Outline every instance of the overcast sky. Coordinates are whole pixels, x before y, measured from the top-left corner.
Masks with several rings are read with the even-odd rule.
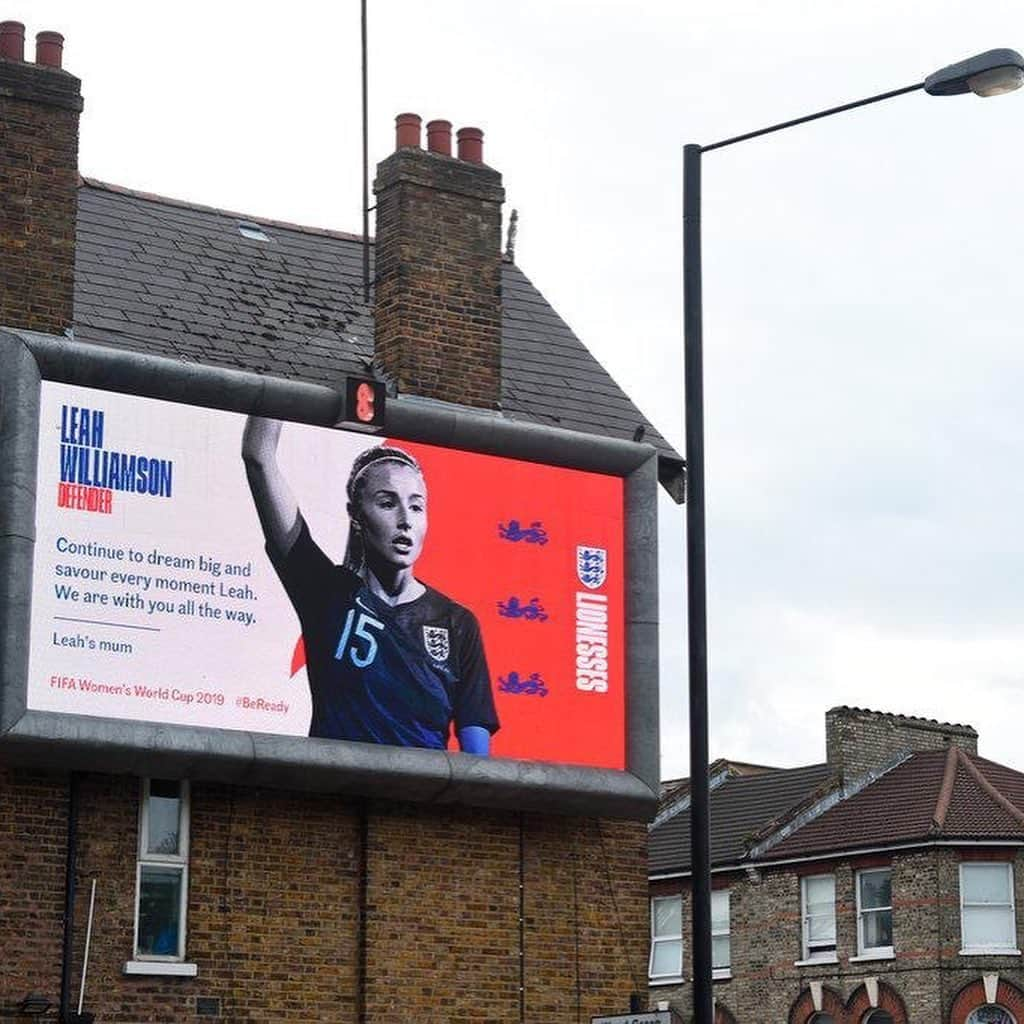
[[[824,759],[824,711],[835,704],[851,704],[974,724],[982,754],[1024,770],[1020,733],[1024,670],[1024,343],[1020,297],[1024,235],[1024,91],[998,98],[908,96],[704,156],[704,195],[709,613],[712,755],[787,766]],[[919,81],[938,67],[995,46],[1024,49],[1024,9],[1019,0],[663,0],[433,0],[370,0],[372,162],[392,151],[394,114],[407,110],[485,129],[485,160],[504,174],[508,210],[520,210],[517,262],[662,432],[682,449],[681,149]],[[66,34],[65,67],[83,79],[82,173],[123,185],[266,217],[360,231],[359,3],[294,0],[289,4],[22,0],[4,15]],[[662,502],[662,756],[664,777],[687,773],[683,514]]]

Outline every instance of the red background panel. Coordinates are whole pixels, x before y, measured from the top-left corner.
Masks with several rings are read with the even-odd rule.
[[[501,727],[492,740],[492,755],[623,769],[625,765],[624,577],[624,487],[621,478],[405,442],[394,442],[420,460],[428,491],[428,532],[424,550],[416,565],[416,576],[475,612],[481,626]],[[609,618],[609,686],[605,693],[576,689],[575,613],[577,593],[606,595]],[[581,584],[576,571],[576,546],[603,548],[607,553],[607,579],[593,591]],[[502,617],[498,605],[514,596],[524,605],[536,596],[548,617],[545,621]],[[498,679],[514,671],[524,680],[538,672],[548,691],[547,695],[501,692]],[[522,528],[539,521],[548,539],[545,544],[503,539],[498,526],[517,519]]]

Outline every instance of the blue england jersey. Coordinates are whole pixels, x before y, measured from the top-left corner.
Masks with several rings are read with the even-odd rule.
[[[355,572],[332,563],[313,540],[303,520],[297,540],[285,556],[268,546],[268,553],[298,615],[303,634],[312,699],[311,736],[405,746],[445,749],[453,722],[456,729],[480,725],[493,734],[498,724],[479,626],[473,613],[428,586],[420,598],[393,607],[374,596]]]

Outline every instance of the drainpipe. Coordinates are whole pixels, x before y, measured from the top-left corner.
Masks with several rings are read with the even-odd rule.
[[[60,998],[60,1021],[65,1022],[69,1020],[71,993],[71,982],[74,922],[74,906],[76,891],[79,795],[80,773],[72,772],[69,779],[67,825],[67,846],[65,880],[64,925]]]

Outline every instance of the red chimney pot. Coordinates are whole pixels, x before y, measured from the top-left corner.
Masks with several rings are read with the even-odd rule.
[[[451,122],[444,120],[431,120],[427,125],[428,151],[451,157],[452,151]]]
[[[396,149],[409,147],[420,148],[420,137],[421,119],[419,115],[412,113],[404,113],[396,116]]]
[[[458,130],[457,135],[458,158],[463,161],[482,164],[483,160],[482,150],[483,144],[483,131],[475,127],[465,127]]]
[[[0,58],[9,60],[24,61],[24,47],[25,25],[16,21],[2,21],[0,25]]]
[[[42,65],[60,69],[62,65],[62,53],[64,38],[60,33],[51,31],[43,31],[36,34],[36,63]]]

